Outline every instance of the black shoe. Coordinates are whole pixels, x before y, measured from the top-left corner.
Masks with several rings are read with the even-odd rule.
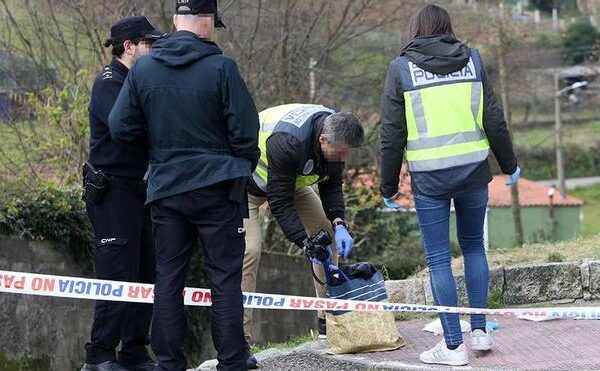
[[[252,369],[258,369],[258,362],[254,355],[252,355],[250,348],[250,347],[247,342],[246,344],[246,348],[248,356],[247,361],[247,367],[249,370]]]
[[[143,363],[131,366],[127,366],[126,369],[130,371],[152,371],[156,368],[156,363],[150,360]]]
[[[107,361],[97,364],[91,364],[85,363],[82,368],[81,371],[128,371],[128,370],[119,365],[119,363],[111,361]]]
[[[318,321],[318,329],[319,339],[327,339],[326,330],[326,320],[321,318],[319,318]]]

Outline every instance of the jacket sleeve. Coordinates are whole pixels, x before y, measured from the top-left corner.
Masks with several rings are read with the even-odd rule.
[[[114,105],[122,86],[119,82],[112,79],[101,81],[93,91],[92,103],[90,105],[91,109],[90,110],[92,114],[101,122],[108,126],[108,120],[111,109]]]
[[[382,98],[381,113],[380,150],[380,165],[381,183],[380,190],[384,198],[393,197],[398,191],[399,177],[403,160],[404,152],[407,140],[407,127],[405,113],[405,103],[401,88],[398,69],[395,61],[392,61],[389,66]]]
[[[286,237],[299,246],[302,246],[302,242],[307,236],[296,209],[294,205],[294,198],[296,178],[301,155],[299,147],[300,143],[297,139],[285,134],[275,134],[269,138],[266,145],[267,147],[268,169],[269,179],[267,185],[267,197],[270,209]]]
[[[226,119],[230,146],[234,156],[248,159],[252,164],[252,170],[253,172],[260,157],[260,150],[258,146],[258,136],[260,127],[258,113],[253,100],[247,89],[246,85],[240,74],[236,64],[231,59],[224,66],[224,75],[222,81],[224,115]]]
[[[110,114],[108,119],[110,132],[113,140],[121,142],[128,145],[137,147],[145,145],[147,141],[145,128],[146,124],[143,111],[135,84],[135,65],[134,68],[129,72],[122,88]]]
[[[345,205],[343,193],[343,177],[344,163],[340,162],[328,164],[328,180],[318,183],[319,194],[320,196],[323,208],[328,219],[332,221],[338,218],[345,219]]]
[[[492,85],[488,78],[484,68],[482,83],[483,83],[484,97],[483,124],[484,130],[488,139],[491,149],[498,162],[503,173],[509,175],[515,172],[517,165],[517,160],[513,148],[512,142],[505,119],[502,106],[498,101],[494,93]]]

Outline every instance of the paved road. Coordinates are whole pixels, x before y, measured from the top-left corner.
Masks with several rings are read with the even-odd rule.
[[[566,186],[567,190],[571,190],[575,188],[588,186],[598,184],[600,184],[600,175],[595,177],[574,178],[566,179]],[[557,180],[544,180],[540,181],[535,182],[541,184],[548,186],[555,185],[559,184]]]

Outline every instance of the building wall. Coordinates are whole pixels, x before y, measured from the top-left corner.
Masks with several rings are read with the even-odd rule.
[[[571,239],[581,234],[581,207],[555,207],[555,228],[553,233],[551,223],[549,219],[549,209],[545,207],[526,207],[521,209],[525,239],[526,243],[532,243],[546,241],[559,241]],[[490,208],[488,211],[488,241],[490,249],[497,248],[508,248],[514,246],[514,227],[511,208]],[[458,244],[456,226],[456,217],[453,210],[450,214],[450,239],[452,243]],[[417,218],[415,213],[413,213],[415,220]]]
[[[527,207],[521,209],[525,238],[525,242],[532,243],[551,240],[557,241],[570,239],[580,234],[581,228],[580,207],[555,207],[555,227],[553,232],[549,216],[549,208],[545,207]],[[505,248],[514,246],[514,227],[511,208],[490,208],[488,215],[490,248]]]

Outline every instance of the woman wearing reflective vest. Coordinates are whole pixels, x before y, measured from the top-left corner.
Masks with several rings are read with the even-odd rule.
[[[492,180],[488,159],[490,148],[496,158],[503,173],[509,175],[507,185],[516,186],[520,174],[502,109],[495,96],[478,51],[469,48],[455,38],[449,15],[446,10],[436,5],[430,4],[421,9],[413,18],[410,28],[410,42],[390,64],[382,100],[381,124],[381,191],[386,207],[399,208],[392,199],[398,190],[399,176],[404,156],[408,163],[417,214],[430,273],[431,287],[436,304],[444,306],[458,306],[455,280],[451,268],[451,254],[449,234],[450,207],[452,200],[456,213],[458,241],[464,258],[466,284],[470,307],[483,308],[487,307],[488,265],[483,244],[483,228],[488,198],[487,184]],[[421,362],[450,365],[464,365],[468,363],[468,355],[464,344],[458,314],[440,314],[445,338],[433,348],[420,354]],[[484,315],[471,315],[471,334],[472,350],[491,350],[492,343]]]

